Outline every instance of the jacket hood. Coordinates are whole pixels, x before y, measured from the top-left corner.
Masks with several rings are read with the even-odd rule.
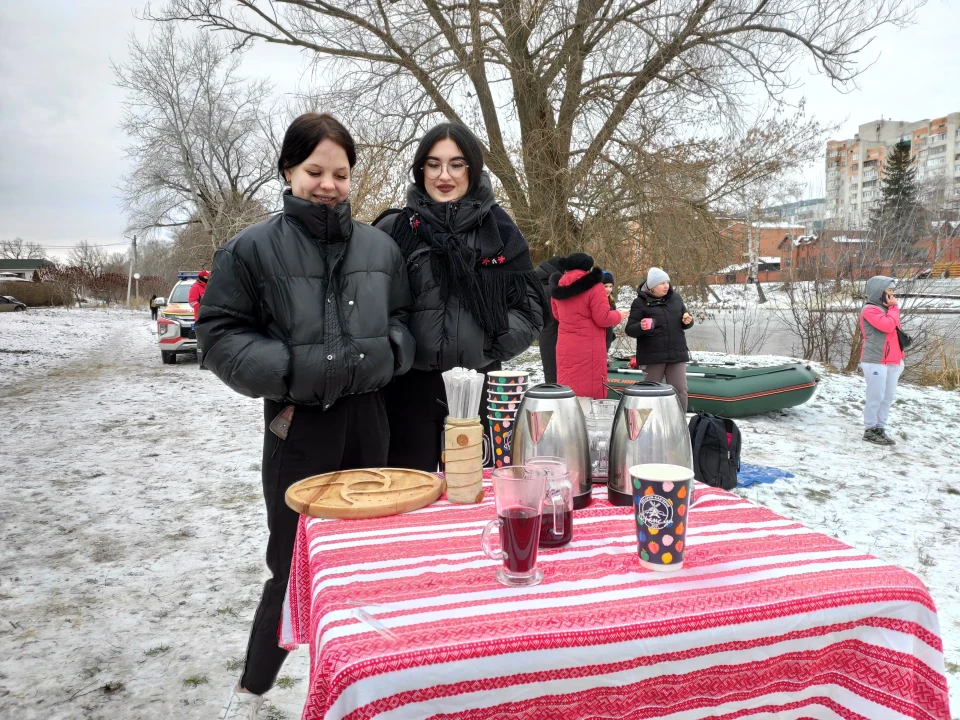
[[[554,273],[550,279],[550,294],[552,298],[559,300],[569,299],[581,295],[602,282],[602,270],[597,267],[588,272],[581,270],[572,270],[565,273]]]
[[[331,243],[342,242],[350,238],[353,228],[350,201],[346,200],[331,208],[324,204],[312,202],[296,197],[288,190],[283,193],[283,214],[293,219],[312,237],[322,241]]]
[[[875,276],[866,281],[865,287],[865,292],[867,299],[867,303],[884,307],[883,302],[883,292],[893,286],[895,282],[893,278],[885,276]]]
[[[550,258],[542,261],[538,264],[538,270],[542,271],[549,279],[553,274],[562,272],[559,263],[561,259],[559,256],[554,256]]]

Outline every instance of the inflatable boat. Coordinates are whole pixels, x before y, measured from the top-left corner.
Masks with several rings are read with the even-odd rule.
[[[819,377],[810,367],[801,363],[759,368],[737,366],[732,364],[718,365],[687,364],[688,397],[688,412],[701,411],[730,418],[734,418],[785,409],[803,404],[814,395]],[[645,379],[644,371],[630,368],[630,359],[608,361],[608,397],[618,399],[617,390]]]

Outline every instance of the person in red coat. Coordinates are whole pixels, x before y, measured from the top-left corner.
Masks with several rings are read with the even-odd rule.
[[[195,322],[199,319],[199,314],[201,305],[201,301],[206,289],[207,282],[210,276],[210,272],[206,270],[202,270],[198,273],[198,277],[191,287],[188,296],[188,303],[193,310],[194,314]],[[198,341],[197,351],[198,359],[198,363],[201,369],[207,369],[203,366],[202,357],[202,351]]]
[[[206,289],[206,284],[210,276],[210,271],[202,270],[198,273],[198,277],[189,290],[188,299],[188,303],[194,312],[195,322],[199,319],[199,314],[202,298]]]
[[[606,397],[607,363],[606,329],[617,325],[627,317],[627,311],[612,310],[604,287],[602,270],[594,267],[593,258],[585,253],[575,253],[559,261],[562,273],[555,273],[550,279],[552,312],[559,322],[556,357],[558,382],[571,388],[577,396],[601,399]]]

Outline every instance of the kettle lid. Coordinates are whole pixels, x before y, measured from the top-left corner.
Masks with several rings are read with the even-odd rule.
[[[642,381],[625,387],[622,390],[623,395],[634,397],[650,397],[673,396],[677,395],[674,388],[668,384],[649,381]]]
[[[525,393],[524,397],[535,399],[554,399],[575,398],[576,396],[573,390],[567,386],[554,383],[544,383],[532,387]]]

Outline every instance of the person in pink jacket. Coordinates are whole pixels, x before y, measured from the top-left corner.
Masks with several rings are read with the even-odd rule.
[[[593,258],[585,253],[575,253],[558,261],[562,272],[553,274],[550,279],[552,312],[559,322],[556,352],[557,380],[560,384],[569,386],[579,397],[602,399],[606,397],[607,363],[606,328],[615,326],[626,318],[628,312],[611,309],[603,281],[603,271],[599,268],[595,268]]]
[[[861,356],[861,366],[866,382],[866,395],[864,409],[864,440],[878,445],[892,445],[896,442],[885,433],[885,425],[894,400],[898,381],[904,367],[904,354],[901,348],[897,331],[900,326],[900,311],[893,291],[894,279],[883,276],[874,276],[867,281],[865,287],[867,302],[860,314],[859,323],[863,341]]]

